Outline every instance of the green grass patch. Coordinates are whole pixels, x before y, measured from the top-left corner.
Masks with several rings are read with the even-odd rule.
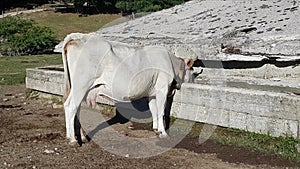
[[[27,68],[31,68],[43,66],[53,65],[62,64],[61,54],[54,54],[52,55],[38,55],[32,56],[12,57],[1,57],[0,60],[0,85],[8,85],[21,84],[25,83],[26,69]]]
[[[217,132],[216,130],[216,135],[211,138],[213,139],[220,143],[227,145],[231,145],[253,149],[258,151],[267,153],[276,154],[288,159],[295,161],[300,162],[300,154],[297,150],[297,147],[300,143],[300,139],[296,139],[291,137],[273,137],[269,135],[265,134],[259,134],[252,132],[244,131],[236,129],[232,129],[218,128]]]
[[[265,134],[259,134],[252,132],[244,131],[236,129],[228,128],[217,127],[217,128],[211,136],[210,139],[218,143],[225,145],[233,145],[231,146],[246,148],[260,152],[271,154],[275,154],[287,159],[297,162],[300,162],[300,154],[297,150],[297,146],[299,148],[300,143],[300,139],[296,139],[291,137],[273,137],[269,135]],[[194,137],[198,137],[204,125],[200,123],[196,123],[193,127],[193,129],[189,134]]]

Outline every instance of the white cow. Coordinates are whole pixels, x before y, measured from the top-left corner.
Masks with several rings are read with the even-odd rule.
[[[177,57],[171,53],[164,47],[152,46],[142,47],[136,46],[132,46],[122,43],[109,41],[98,35],[94,34],[90,34],[72,33],[65,38],[63,44],[63,50],[62,54],[65,73],[66,86],[66,94],[67,98],[64,104],[66,123],[66,135],[72,144],[76,143],[74,128],[74,119],[84,98],[86,99],[88,105],[95,105],[96,96],[100,95],[118,102],[128,102],[146,97],[149,98],[149,106],[153,119],[153,129],[157,129],[159,133],[159,137],[167,137],[163,122],[163,117],[167,96],[174,93],[175,89],[179,89],[183,82],[190,82],[193,77],[191,71],[193,63],[193,59],[182,59]]]

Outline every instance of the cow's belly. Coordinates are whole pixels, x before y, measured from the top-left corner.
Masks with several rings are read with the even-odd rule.
[[[99,77],[95,82],[94,86],[99,85],[97,90],[99,95],[104,95],[113,99],[114,100],[124,102],[128,102],[139,99],[145,97],[150,97],[154,96],[154,87],[156,83],[159,72],[160,71],[151,69],[131,68],[127,66],[123,66],[122,64],[114,70],[108,70]]]
[[[96,89],[98,94],[98,95],[107,97],[115,101],[120,102],[130,102],[145,97],[150,97],[154,96],[154,94],[150,86],[138,86],[130,87],[130,84],[127,89],[126,86],[122,87],[121,87],[114,86],[116,87],[110,87],[106,85],[101,85]]]

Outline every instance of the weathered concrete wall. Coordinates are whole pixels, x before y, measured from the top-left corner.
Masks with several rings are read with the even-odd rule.
[[[261,133],[270,134],[274,136],[283,136],[287,135],[297,138],[300,134],[299,127],[300,129],[300,97],[294,94],[281,92],[265,91],[243,88],[230,87],[215,83],[215,85],[207,84],[200,85],[198,84],[183,84],[182,89],[176,93],[172,110],[172,112],[175,117],[184,119],[227,127],[229,127]],[[63,77],[63,72],[51,70],[34,68],[36,69],[27,69],[26,84],[27,88],[58,95],[63,95],[64,82]],[[114,104],[100,97],[96,100],[100,103],[113,105]]]
[[[63,72],[59,71],[43,69],[35,68],[31,68],[33,69],[27,69],[26,72],[26,87],[32,89],[45,92],[52,94],[59,95],[63,95],[65,86],[64,85],[64,76]]]
[[[228,127],[236,128],[261,133],[268,133],[274,136],[287,135],[295,137],[299,137],[300,103],[300,97],[297,97],[284,93],[273,92],[239,88],[214,86],[208,85],[185,84],[180,92],[175,96],[176,104],[172,107],[176,117],[191,120]]]

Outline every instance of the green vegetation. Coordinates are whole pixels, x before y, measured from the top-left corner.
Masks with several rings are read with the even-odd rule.
[[[111,13],[117,13],[121,12],[127,14],[125,13],[138,12],[152,12],[171,7],[183,3],[189,0],[63,0],[65,5],[70,4],[74,4],[72,11],[81,14],[88,14]],[[21,0],[23,1],[17,0],[2,0],[0,3],[0,10],[7,10],[12,8],[21,7],[29,9],[46,4],[50,2],[55,2],[55,0]],[[71,6],[69,5],[69,12]],[[58,1],[56,0],[56,2],[60,2]]]
[[[185,2],[189,0],[130,0],[132,1],[124,0],[118,0],[116,4],[116,7],[121,11],[126,13],[131,12],[152,12],[160,10],[174,6]]]
[[[30,68],[49,65],[53,65],[62,64],[61,54],[56,54],[54,55],[38,55],[32,56],[12,57],[1,57],[0,60],[0,85],[8,85],[21,84],[25,83],[26,68]]]
[[[85,13],[91,13],[92,10],[99,13],[100,12],[105,13],[103,12],[113,13],[120,12],[120,11],[124,13],[139,12],[152,12],[171,7],[182,3],[187,1],[189,0],[73,0],[76,12],[84,14]]]
[[[71,0],[72,3],[74,3],[75,11],[81,14],[88,14],[105,13],[117,13],[118,11],[115,5],[117,1],[118,0]]]
[[[95,31],[99,29],[106,24],[120,17],[120,15],[116,15],[104,14],[94,15],[87,17],[79,17],[75,14],[66,14],[56,13],[52,11],[46,11],[48,12],[33,13],[19,16],[19,18],[0,19],[0,22],[6,22],[3,27],[0,27],[0,39],[2,39],[0,42],[0,51],[7,50],[9,46],[8,40],[3,40],[3,37],[8,37],[12,35],[20,36],[18,39],[24,38],[28,36],[21,36],[19,35],[30,27],[31,29],[33,25],[36,26],[36,24],[43,28],[49,26],[53,32],[57,32],[58,40],[62,40],[68,34],[72,32],[91,32]],[[40,67],[42,66],[62,64],[61,54],[47,54],[45,55],[24,56],[20,57],[0,57],[0,85],[9,85],[20,84],[25,83],[26,68]],[[34,35],[40,38],[45,39],[50,38],[47,36],[43,37],[38,30],[30,32],[32,36]],[[53,43],[50,50],[52,50],[57,43]],[[28,43],[27,39],[23,39],[24,42]],[[21,18],[27,18],[25,19],[19,19]],[[21,45],[22,41],[20,40]]]
[[[46,27],[37,26],[35,22],[28,20],[21,19],[17,17],[7,17],[0,20],[0,55],[12,56],[16,56],[28,54],[39,54],[53,49],[54,45],[57,43],[56,38],[52,30]]]
[[[72,32],[92,32],[97,30],[108,23],[120,17],[120,15],[113,14],[101,15],[93,15],[89,17],[80,17],[76,14],[69,13],[65,14],[49,12],[43,12],[23,15],[20,17],[8,17],[0,20],[0,56],[9,56],[32,55],[51,52],[57,42],[62,40],[68,34]],[[97,0],[69,0],[63,2],[70,2],[75,4],[75,8],[79,6],[92,7],[97,9],[99,13],[100,13],[104,7],[109,12],[115,12],[115,5],[123,12],[144,12],[155,11],[175,5],[187,1],[185,0],[174,0],[170,1],[162,0],[152,0],[148,1],[144,0],[133,0],[129,1],[115,0],[107,0],[103,1]],[[7,1],[6,8],[4,9],[10,9],[16,5],[19,6],[24,6],[31,3],[41,5],[47,3],[44,1],[26,0],[24,1],[18,1],[18,3],[14,1]]]
[[[273,137],[269,135],[263,134],[258,134],[251,132],[242,131],[237,129],[229,129],[219,128],[216,137],[213,137],[213,139],[220,143],[227,145],[232,145],[240,147],[244,147],[267,153],[276,154],[285,158],[300,162],[300,154],[297,150],[297,145],[300,144],[300,140],[299,139],[295,139],[291,137]]]
[[[238,147],[249,148],[249,149],[270,154],[275,154],[282,157],[293,161],[300,162],[300,154],[297,150],[297,148],[300,144],[300,139],[296,139],[291,137],[273,137],[269,135],[265,134],[259,134],[251,132],[235,129],[218,127],[214,132],[210,138],[212,140],[218,143],[226,145],[230,145]],[[203,124],[197,123],[193,127],[193,129],[190,134],[191,136],[196,137],[200,134]]]
[[[34,7],[45,4],[49,3],[52,0],[1,0],[0,3],[0,10],[2,11],[4,10],[8,10],[14,8],[22,7],[28,9],[32,9]]]

